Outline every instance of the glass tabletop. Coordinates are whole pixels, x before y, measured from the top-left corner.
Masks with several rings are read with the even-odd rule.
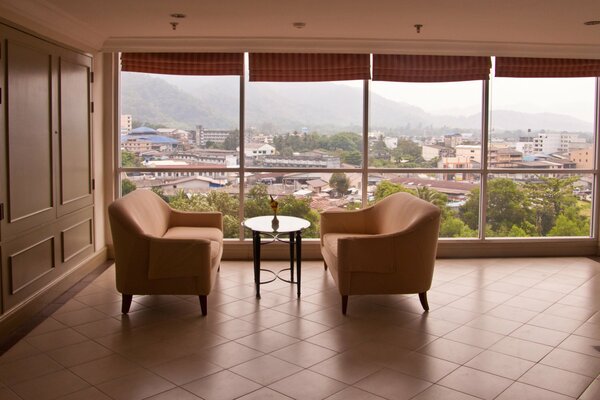
[[[310,223],[308,220],[296,217],[288,216],[277,216],[278,225],[274,220],[274,216],[260,216],[247,219],[242,222],[243,226],[256,232],[275,233],[273,232],[284,233],[295,232],[309,227]]]

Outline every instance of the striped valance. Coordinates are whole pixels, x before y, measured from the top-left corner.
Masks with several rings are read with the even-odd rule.
[[[121,53],[121,67],[122,71],[140,72],[160,74],[187,75],[243,75],[243,53]]]
[[[370,79],[370,56],[366,54],[322,54],[300,53],[250,53],[249,58],[249,81],[297,82],[324,81],[352,80],[359,80]]]
[[[600,60],[594,59],[568,59],[534,58],[503,57],[496,57],[495,64],[495,77],[536,77],[540,78],[581,77],[596,77],[600,76]]]
[[[491,57],[453,56],[411,55],[389,55],[373,54],[373,80],[407,82],[444,82],[478,80],[485,80],[489,79],[491,64]]]

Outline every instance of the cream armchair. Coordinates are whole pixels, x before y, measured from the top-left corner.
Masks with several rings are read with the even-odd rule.
[[[128,313],[133,295],[159,294],[198,295],[203,316],[207,314],[207,297],[215,281],[220,264],[223,248],[222,215],[218,212],[181,212],[173,209],[157,195],[149,190],[137,190],[117,200],[109,206],[108,211],[114,246],[117,290],[122,293],[122,313]]]
[[[326,211],[321,214],[321,250],[325,264],[325,269],[329,269],[342,297],[342,313],[346,314],[349,295],[370,294],[401,294],[418,293],[422,305],[425,310],[429,309],[426,293],[431,285],[436,254],[441,210],[432,204],[407,193],[396,193],[367,208],[354,211]]]

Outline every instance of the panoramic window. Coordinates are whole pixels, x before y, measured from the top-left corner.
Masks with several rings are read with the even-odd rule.
[[[589,60],[560,60],[497,58],[490,78],[491,58],[481,57],[262,53],[245,55],[211,53],[124,53],[121,86],[120,182],[122,195],[136,189],[153,190],[175,208],[192,211],[214,210],[223,212],[225,238],[248,238],[240,223],[244,218],[270,214],[269,197],[277,198],[280,214],[301,217],[312,222],[303,237],[319,238],[320,212],[332,209],[351,210],[368,206],[393,193],[408,192],[442,208],[440,237],[470,240],[529,237],[590,237],[593,233],[593,185],[596,175],[594,116],[596,112],[598,66]]]
[[[491,86],[490,132],[488,144],[488,167],[491,174],[487,184],[486,237],[500,237],[591,236],[591,206],[595,164],[595,146],[594,129],[596,90],[596,78],[580,77],[581,72],[576,65],[554,60],[534,59],[496,58],[495,76]]]

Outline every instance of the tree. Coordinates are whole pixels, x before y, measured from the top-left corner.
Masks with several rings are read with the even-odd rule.
[[[123,150],[121,153],[121,159],[122,167],[128,168],[126,167],[132,168],[141,167],[143,166],[141,161],[139,157],[137,156],[132,152],[127,151]]]
[[[345,173],[333,173],[329,181],[330,187],[335,190],[337,197],[342,196],[347,193],[350,183],[349,179]]]
[[[522,223],[531,219],[531,214],[527,197],[524,193],[513,180],[505,178],[496,178],[488,181],[488,195],[487,222],[495,232],[499,232],[502,230],[506,231],[510,230],[513,225],[520,226]]]
[[[244,204],[244,214],[246,218],[268,215],[272,213],[271,209],[269,205],[269,197],[266,184],[255,184],[248,192],[247,198]]]
[[[234,130],[236,131],[231,132],[224,141],[223,144],[223,148],[226,150],[235,150],[239,147],[240,143],[239,130]]]
[[[165,195],[163,189],[157,186],[151,188],[151,191],[155,193],[159,196],[166,202],[168,203],[170,200],[169,196]]]
[[[137,186],[130,180],[126,178],[121,180],[121,195],[124,196],[129,193],[132,192],[137,189]]]
[[[559,215],[563,213],[565,209],[572,207],[577,208],[577,198],[573,195],[574,183],[579,178],[574,176],[557,178],[549,177],[539,177],[540,181],[526,184],[525,190],[531,203],[531,208],[533,212],[538,233],[542,236],[546,236],[554,226]]]
[[[439,236],[442,237],[477,237],[477,231],[472,229],[466,224],[457,217],[447,217],[441,222]]]
[[[354,150],[354,151],[347,152],[343,152],[342,155],[342,162],[353,165],[360,166],[362,161],[362,155],[358,150]]]
[[[395,184],[389,181],[381,181],[377,186],[374,193],[375,201],[377,202],[390,195],[397,192],[409,192],[411,191],[400,184]]]

